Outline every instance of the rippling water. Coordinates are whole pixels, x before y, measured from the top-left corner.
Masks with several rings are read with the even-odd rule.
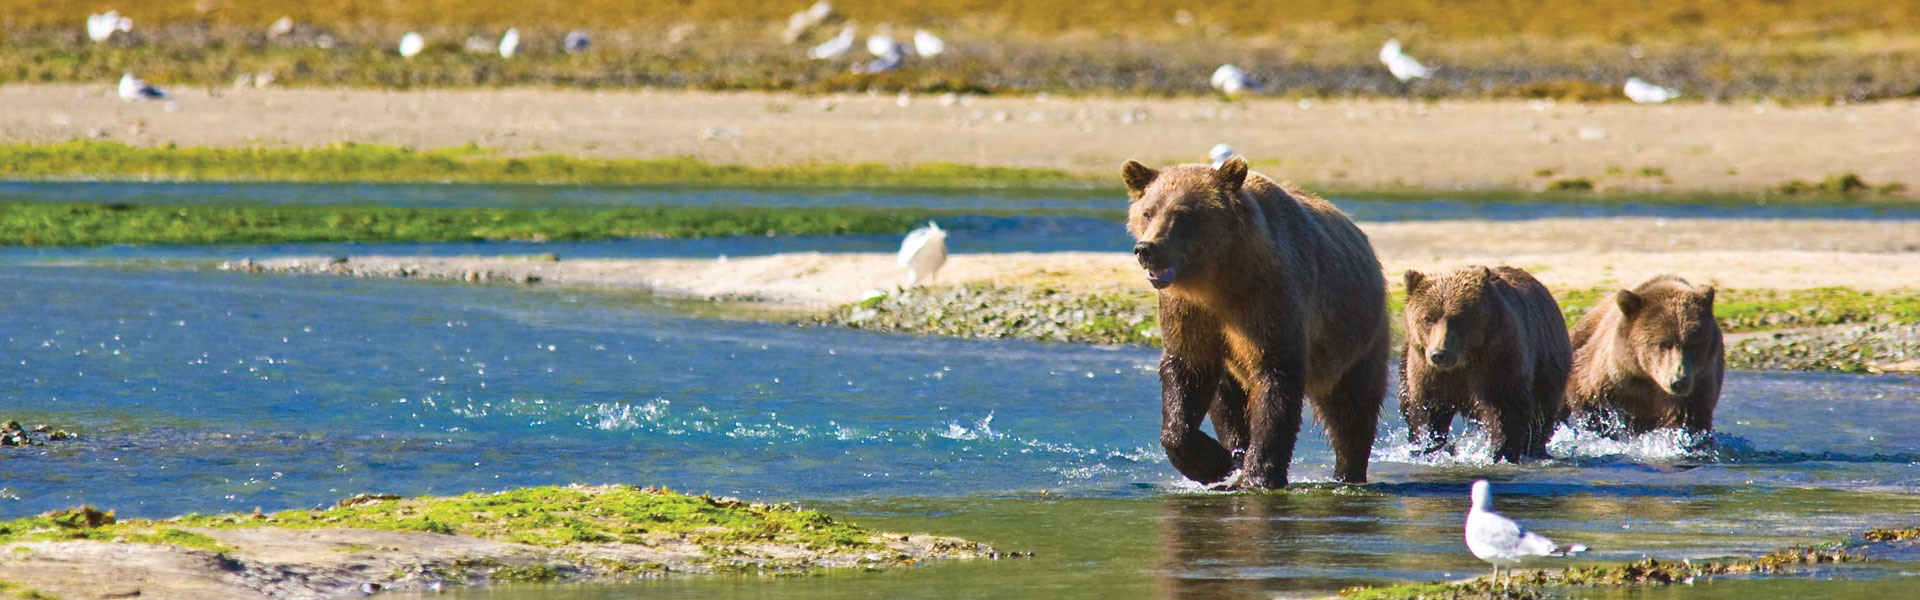
[[[1594,560],[1703,557],[1847,535],[1873,525],[1911,523],[1920,508],[1920,377],[1734,372],[1721,405],[1719,450],[1690,455],[1662,436],[1617,442],[1562,431],[1550,463],[1493,466],[1470,434],[1456,456],[1412,458],[1396,415],[1385,419],[1370,487],[1352,494],[1314,487],[1273,495],[1207,494],[1181,482],[1157,449],[1157,387],[1152,349],[935,339],[685,317],[675,304],[648,296],[319,277],[257,277],[214,272],[56,266],[0,261],[0,415],[81,431],[80,442],[0,451],[0,519],[87,502],[134,516],[315,506],[358,492],[449,493],[570,482],[646,484],[754,498],[800,500],[873,526],[962,535],[1039,554],[1033,562],[944,565],[898,573],[777,580],[720,579],[613,588],[506,587],[462,593],[515,597],[914,596],[1004,597],[1012,588],[1067,597],[1141,596],[1246,597],[1328,592],[1353,583],[1463,576],[1481,570],[1457,541],[1467,482],[1482,476],[1498,481],[1502,508],[1560,537],[1595,545]],[[1324,482],[1332,471],[1324,437],[1311,431],[1301,439],[1295,480]],[[1867,591],[1886,592],[1903,574],[1837,570]],[[1785,598],[1792,585],[1746,588]]]

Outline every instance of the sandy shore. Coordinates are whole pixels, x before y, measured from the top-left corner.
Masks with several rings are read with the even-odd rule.
[[[815,97],[784,94],[657,91],[594,92],[526,89],[447,91],[173,89],[177,103],[123,103],[104,85],[13,85],[0,88],[0,143],[51,142],[92,137],[150,146],[311,147],[346,141],[431,148],[477,144],[511,155],[546,154],[639,158],[694,157],[714,163],[764,165],[816,162],[953,163],[1052,168],[1104,178],[1128,158],[1154,163],[1198,161],[1214,143],[1230,143],[1254,161],[1256,169],[1284,178],[1353,187],[1476,188],[1538,188],[1553,178],[1589,177],[1603,189],[1690,191],[1761,190],[1789,181],[1854,171],[1871,184],[1920,183],[1920,101],[1898,101],[1848,106],[1556,104],[1552,103],[1370,100],[1307,101],[1262,99],[1231,103],[1207,99],[984,97],[942,103],[941,98],[856,95]]]
[[[1405,269],[1434,269],[1469,264],[1510,264],[1526,268],[1555,290],[1572,290],[1629,286],[1659,273],[1677,273],[1694,281],[1741,289],[1798,289],[1837,286],[1876,291],[1912,289],[1920,285],[1920,222],[1779,221],[1613,218],[1493,222],[1364,223],[1391,282]],[[520,282],[651,291],[676,296],[748,300],[813,310],[856,301],[868,290],[893,288],[903,280],[892,254],[795,254],[729,259],[564,259],[359,256],[340,263],[331,258],[276,259],[258,264],[264,270],[499,282]],[[939,283],[1035,284],[1069,288],[1148,287],[1130,255],[1124,252],[956,254],[939,273]]]

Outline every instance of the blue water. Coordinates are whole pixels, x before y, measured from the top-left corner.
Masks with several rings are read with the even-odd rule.
[[[1734,372],[1720,410],[1721,452],[1687,455],[1677,440],[1652,436],[1620,443],[1563,431],[1551,448],[1557,460],[1532,466],[1489,465],[1472,435],[1458,457],[1413,460],[1400,442],[1405,430],[1388,409],[1367,494],[1208,495],[1180,481],[1157,449],[1158,387],[1153,349],[925,338],[688,317],[677,303],[640,295],[320,277],[259,277],[209,271],[47,265],[17,261],[0,266],[0,416],[80,431],[81,441],[0,452],[0,519],[89,502],[133,517],[315,506],[358,492],[438,494],[573,482],[640,484],[807,504],[877,527],[962,535],[1040,554],[1034,562],[951,565],[849,579],[679,581],[622,588],[498,588],[466,592],[512,598],[751,595],[773,597],[840,597],[851,580],[865,597],[993,597],[1018,584],[1068,597],[1163,595],[1247,597],[1326,592],[1357,583],[1459,576],[1481,568],[1457,546],[1465,483],[1478,476],[1499,480],[1503,508],[1565,538],[1594,542],[1597,560],[1713,556],[1849,535],[1870,526],[1911,522],[1920,505],[1920,377]],[[1326,481],[1332,470],[1324,437],[1311,430],[1300,442],[1295,481]]]
[[[863,206],[980,211],[1116,211],[1124,207],[1125,197],[1117,192],[1086,190],[903,191],[899,190],[744,189],[563,185],[443,184],[161,183],[116,181],[0,181],[0,202],[84,202],[144,204],[297,205],[366,205],[416,207],[592,207],[665,205],[811,207]],[[1450,219],[1517,220],[1556,218],[1643,216],[1647,217],[1749,219],[1920,219],[1920,206],[1749,204],[1610,201],[1587,203],[1565,201],[1535,202],[1479,201],[1464,192],[1458,200],[1444,197],[1421,201],[1333,198],[1357,221],[1410,221]]]

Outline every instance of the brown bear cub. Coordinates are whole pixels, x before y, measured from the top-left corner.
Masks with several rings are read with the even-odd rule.
[[[1406,271],[1405,345],[1401,363],[1400,404],[1409,427],[1410,441],[1429,453],[1446,447],[1453,418],[1460,413],[1483,424],[1496,451],[1495,459],[1511,461],[1546,457],[1546,445],[1563,410],[1572,352],[1563,315],[1551,293],[1525,271],[1510,267],[1471,266],[1433,275]]]
[[[1673,275],[1660,275],[1631,290],[1620,290],[1582,317],[1571,331],[1575,362],[1567,391],[1567,404],[1576,423],[1596,430],[1616,422],[1620,428],[1611,433],[1637,434],[1664,428],[1682,428],[1697,435],[1710,432],[1725,370],[1723,337],[1713,314],[1714,290],[1711,286],[1696,287]]]
[[[1130,198],[1128,228],[1137,241],[1133,251],[1158,294],[1164,349],[1160,370],[1163,393],[1162,443],[1174,467],[1189,479],[1209,484],[1223,481],[1239,468],[1238,488],[1271,489],[1285,486],[1305,401],[1309,401],[1326,428],[1336,457],[1336,477],[1347,483],[1363,483],[1386,386],[1390,342],[1384,278],[1368,239],[1340,210],[1321,198],[1249,172],[1245,160],[1233,157],[1216,170],[1205,165],[1179,165],[1157,171],[1129,160],[1122,170]],[[1200,423],[1211,414],[1219,442],[1203,433]]]

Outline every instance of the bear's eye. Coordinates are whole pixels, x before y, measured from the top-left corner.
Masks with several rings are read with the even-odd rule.
[[[1660,350],[1671,350],[1675,348],[1676,344],[1671,341],[1664,341],[1659,344]]]
[[[1143,210],[1142,215],[1144,219],[1150,220],[1155,216],[1156,212],[1153,208],[1148,208]]]

